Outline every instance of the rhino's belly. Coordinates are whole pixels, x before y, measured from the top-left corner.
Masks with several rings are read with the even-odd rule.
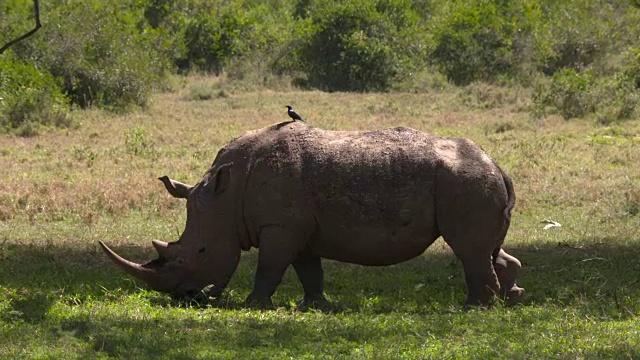
[[[321,238],[317,240],[314,247],[317,254],[324,258],[345,262],[373,266],[380,266],[396,264],[411,259],[420,255],[436,240],[439,235],[433,226],[407,226],[395,229],[389,229],[373,227],[365,228],[355,226],[350,228],[336,229],[323,229]]]
[[[313,213],[318,225],[318,230],[314,248],[319,255],[325,258],[364,265],[390,265],[411,259],[423,253],[428,246],[432,244],[439,235],[435,219],[435,209],[433,197],[428,185],[423,187],[428,191],[419,191],[414,187],[390,186],[386,191],[362,191],[358,194],[355,190],[334,192],[335,196],[319,199],[317,196]]]

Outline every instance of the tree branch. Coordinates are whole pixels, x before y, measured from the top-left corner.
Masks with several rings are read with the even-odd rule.
[[[34,9],[35,25],[34,29],[4,45],[0,50],[0,54],[1,54],[10,47],[15,44],[31,36],[37,32],[41,27],[39,12],[39,0],[34,0]]]

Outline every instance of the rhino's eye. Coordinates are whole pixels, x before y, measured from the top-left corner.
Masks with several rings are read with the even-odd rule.
[[[197,196],[195,201],[196,207],[198,210],[202,210],[206,208],[207,204],[205,199],[203,197],[199,196]]]
[[[206,249],[204,248],[202,248],[198,250],[198,253],[204,253]]]

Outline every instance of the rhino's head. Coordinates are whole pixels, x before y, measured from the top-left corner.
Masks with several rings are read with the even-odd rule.
[[[169,293],[178,298],[189,298],[206,286],[213,285],[215,289],[223,289],[236,268],[240,255],[240,245],[235,237],[233,219],[233,200],[229,190],[230,186],[230,170],[233,164],[225,164],[221,166],[213,166],[198,184],[191,186],[172,180],[165,176],[160,178],[169,193],[174,197],[187,199],[187,220],[185,229],[178,242],[168,243],[154,240],[153,245],[158,253],[158,258],[144,264],[140,264],[124,259],[100,241],[102,248],[112,261],[132,276],[145,282],[154,290]]]

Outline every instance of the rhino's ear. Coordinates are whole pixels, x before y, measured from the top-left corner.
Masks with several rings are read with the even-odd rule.
[[[187,198],[192,187],[192,186],[176,181],[171,179],[166,176],[162,176],[164,177],[157,178],[162,181],[165,187],[169,193],[173,196],[177,198]]]
[[[222,164],[216,171],[213,177],[210,178],[204,186],[206,190],[207,189],[211,191],[215,194],[221,193],[227,189],[231,181],[230,176],[230,170],[233,165],[232,161],[231,163]]]

